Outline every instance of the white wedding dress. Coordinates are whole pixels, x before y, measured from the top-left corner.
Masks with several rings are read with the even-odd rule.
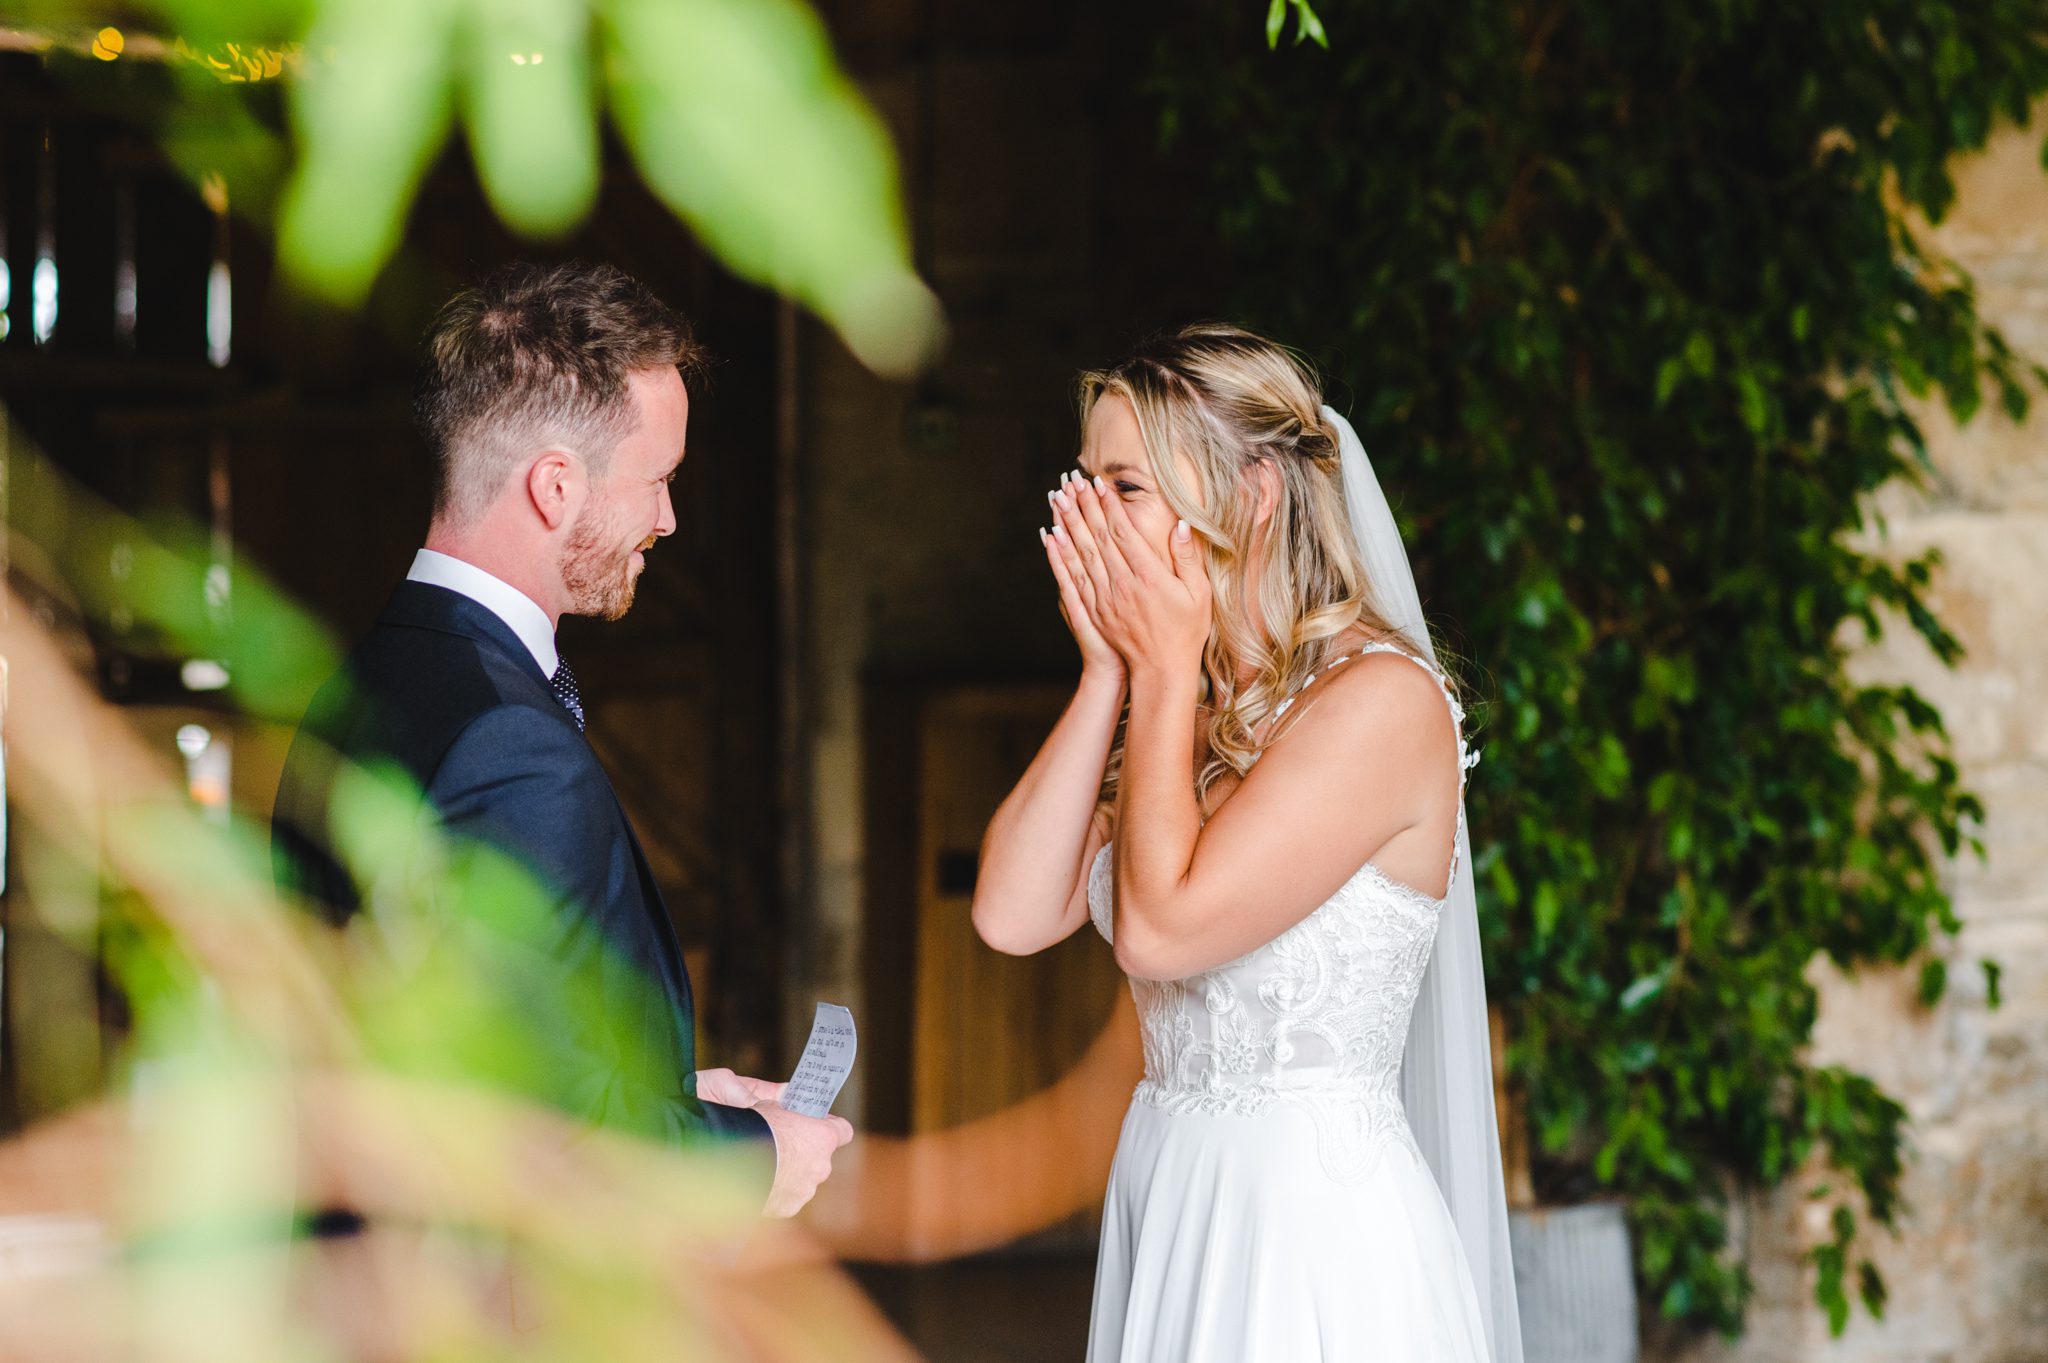
[[[1141,1020],[1145,1071],[1124,1124],[1106,1195],[1088,1350],[1089,1363],[1316,1363],[1317,1359],[1387,1363],[1489,1363],[1488,1334],[1470,1267],[1454,1222],[1403,1112],[1401,1071],[1411,1020],[1445,903],[1391,880],[1367,863],[1323,905],[1276,939],[1233,962],[1180,981],[1131,980]],[[1113,936],[1110,848],[1105,847],[1089,872],[1090,915],[1105,938]],[[1374,642],[1359,652],[1396,651],[1444,682],[1437,669],[1392,644]],[[1462,711],[1446,686],[1466,767]],[[1452,882],[1466,872],[1453,852]]]

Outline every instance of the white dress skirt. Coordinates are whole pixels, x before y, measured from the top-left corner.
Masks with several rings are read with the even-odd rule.
[[[1487,1338],[1473,1278],[1448,1208],[1409,1130],[1400,1099],[1400,1068],[1410,1017],[1429,960],[1441,905],[1366,866],[1302,922],[1240,960],[1182,981],[1131,980],[1143,1031],[1145,1074],[1125,1121],[1107,1189],[1088,1347],[1088,1363],[1489,1363]],[[1105,937],[1112,935],[1110,849],[1105,848],[1090,872],[1090,912]]]
[[[1318,1132],[1305,1112],[1285,1105],[1258,1117],[1175,1112],[1135,1102],[1125,1122],[1106,1200],[1088,1349],[1090,1363],[1311,1363],[1315,1360],[1373,1360],[1377,1363],[1482,1363],[1488,1357],[1478,1303],[1449,1214],[1426,1168],[1403,1152],[1353,1182],[1333,1179],[1317,1157]]]

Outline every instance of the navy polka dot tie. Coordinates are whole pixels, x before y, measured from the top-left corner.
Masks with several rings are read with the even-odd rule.
[[[556,698],[570,714],[580,732],[585,729],[585,716],[579,690],[573,673],[565,660],[558,660],[558,665],[550,679],[550,687]]]

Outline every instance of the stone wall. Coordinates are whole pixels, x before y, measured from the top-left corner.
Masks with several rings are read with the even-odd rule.
[[[1945,557],[1932,605],[1969,651],[1959,668],[1946,670],[1906,632],[1896,632],[1860,661],[1861,676],[1908,681],[1944,711],[1968,783],[1985,799],[1987,860],[1964,857],[1947,872],[1966,929],[1950,951],[1950,997],[1933,1011],[1917,1006],[1912,978],[1888,971],[1847,979],[1826,971],[1816,1053],[1869,1073],[1909,1107],[1914,1129],[1900,1234],[1874,1241],[1892,1296],[1884,1322],[1859,1315],[1842,1339],[1830,1339],[1799,1252],[1824,1232],[1813,1210],[1789,1195],[1754,1208],[1748,1231],[1759,1285],[1748,1334],[1737,1346],[1709,1344],[1687,1351],[1688,1363],[2027,1363],[2048,1359],[2048,407],[2020,426],[1989,410],[1961,431],[1938,410],[1927,418],[1936,470],[1927,494],[1898,490],[1883,498],[1890,547],[1904,556],[1934,547]],[[2010,132],[1959,168],[1959,204],[1934,237],[1976,277],[1982,310],[2023,353],[2048,360],[2048,181],[2039,162],[2041,119],[2031,132]],[[1979,961],[2001,964],[2003,1005],[1989,1008]]]

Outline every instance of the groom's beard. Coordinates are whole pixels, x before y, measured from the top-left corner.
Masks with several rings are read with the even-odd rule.
[[[572,530],[564,551],[563,578],[570,600],[570,613],[610,620],[620,619],[633,604],[638,574],[631,555],[653,545],[654,535],[639,545],[617,549],[617,525],[597,506],[588,507]]]

